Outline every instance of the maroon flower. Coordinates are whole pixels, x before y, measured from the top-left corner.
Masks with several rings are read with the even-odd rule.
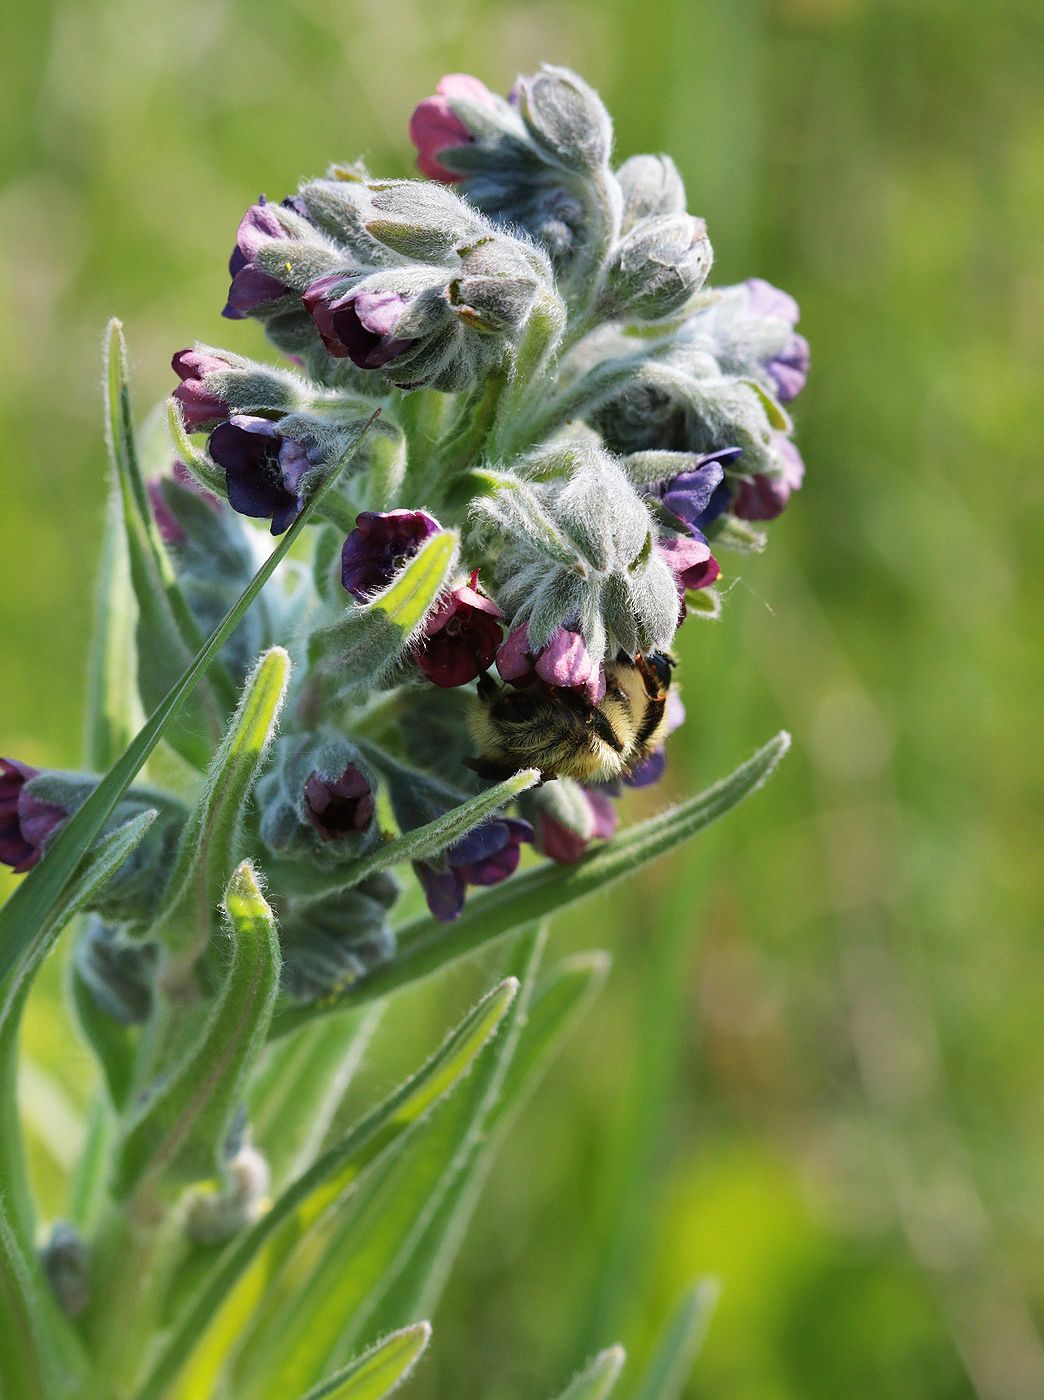
[[[345,589],[360,602],[365,600],[388,585],[394,576],[419,549],[423,543],[441,529],[437,520],[425,511],[396,509],[389,512],[363,512],[356,517],[356,528],[347,536],[342,551],[342,582]]]
[[[162,539],[166,545],[177,548],[185,544],[187,540],[185,531],[164,497],[161,478],[154,478],[147,483],[147,490],[154,517]],[[173,480],[203,500],[216,511],[220,511],[221,503],[219,499],[200,485],[183,461],[175,458],[171,472]]]
[[[591,656],[580,633],[564,627],[557,628],[545,645],[534,652],[530,648],[527,625],[523,625],[513,630],[497,654],[496,667],[503,680],[517,687],[523,687],[538,679],[550,686],[558,688],[582,688],[593,704],[598,704],[605,694],[604,667]]]
[[[324,841],[330,841],[365,830],[373,819],[375,808],[374,794],[366,777],[356,765],[349,765],[338,778],[326,778],[316,771],[311,773],[305,784],[305,815],[312,826]]]
[[[461,119],[454,113],[451,103],[454,97],[463,97],[491,106],[496,103],[495,97],[480,80],[465,74],[448,74],[437,83],[437,95],[425,98],[414,111],[410,119],[409,134],[418,151],[417,168],[427,177],[451,184],[463,178],[443,166],[437,158],[442,151],[473,143],[474,138]]]
[[[210,456],[225,472],[229,503],[237,512],[250,517],[271,519],[271,534],[278,535],[285,531],[303,508],[302,483],[314,464],[304,443],[282,435],[276,423],[254,415],[234,415],[211,433],[207,446]]]
[[[606,793],[586,788],[582,790],[590,812],[591,825],[588,834],[570,828],[543,810],[538,817],[538,845],[542,852],[559,863],[573,863],[579,860],[593,839],[610,839],[615,832],[618,822],[618,815],[612,800]]]
[[[374,369],[389,363],[413,345],[413,339],[395,336],[395,328],[410,300],[406,295],[393,291],[349,290],[338,296],[335,289],[345,283],[344,273],[331,273],[320,278],[309,286],[302,299],[329,353],[336,358],[350,358],[358,368]]]
[[[267,205],[263,195],[258,203],[252,206],[243,217],[238,228],[236,244],[229,262],[231,281],[227,303],[221,314],[229,319],[242,319],[249,313],[288,294],[288,288],[276,278],[264,271],[256,261],[257,252],[268,239],[285,239],[286,233],[275,214]]]
[[[721,569],[707,541],[690,535],[673,537],[659,541],[657,548],[672,570],[682,596],[688,590],[695,591],[710,586],[720,577]]]
[[[34,867],[41,857],[46,841],[67,818],[68,812],[61,806],[35,797],[25,784],[39,775],[39,770],[14,760],[0,758],[0,862],[11,866],[15,873],[22,873]]]
[[[413,866],[423,889],[431,913],[440,921],[451,922],[462,912],[467,886],[492,886],[509,877],[519,865],[521,843],[533,841],[533,829],[528,822],[511,818],[498,818],[480,825],[445,852],[443,865],[418,861]]]
[[[492,665],[502,638],[501,611],[492,601],[477,592],[477,572],[471,575],[470,584],[455,587],[427,621],[423,640],[414,648],[414,658],[419,666],[437,686],[448,688],[464,685],[475,679]]]
[[[195,350],[186,349],[178,352],[172,358],[172,366],[181,381],[172,394],[181,407],[186,429],[190,432],[208,430],[229,417],[232,411],[228,403],[217,394],[206,387],[205,378],[210,373],[224,371],[230,368],[229,362],[222,357]]]
[[[782,471],[780,475],[759,474],[739,480],[731,506],[732,514],[749,521],[770,520],[779,516],[786,506],[792,492],[800,488],[804,478],[804,463],[794,443],[779,432],[776,436],[776,447],[782,462]]]

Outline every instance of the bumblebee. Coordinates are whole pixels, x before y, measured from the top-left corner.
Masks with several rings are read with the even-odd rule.
[[[481,776],[499,781],[528,766],[540,769],[545,781],[564,776],[585,783],[609,781],[627,774],[661,744],[666,721],[666,703],[675,659],[662,652],[632,659],[621,652],[614,661],[606,664],[606,695],[594,704],[578,689],[550,689],[538,683],[522,690],[502,689],[487,673],[478,680],[478,699],[469,716],[469,727],[479,755],[465,762]]]

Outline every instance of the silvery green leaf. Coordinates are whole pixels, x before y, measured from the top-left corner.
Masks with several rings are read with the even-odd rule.
[[[410,1375],[427,1346],[431,1335],[430,1323],[420,1322],[388,1336],[343,1368],[310,1390],[301,1400],[381,1400],[392,1393]]]
[[[686,208],[686,197],[683,183],[674,161],[666,155],[639,154],[631,157],[620,166],[615,175],[623,195],[623,226],[626,230],[642,219],[684,212]]]
[[[135,1400],[160,1400],[173,1392],[181,1400],[205,1393],[215,1384],[241,1331],[253,1322],[258,1292],[263,1290],[273,1264],[283,1254],[275,1248],[282,1239],[296,1240],[335,1202],[345,1195],[372,1164],[396,1159],[412,1132],[446,1095],[455,1091],[481,1056],[489,1054],[491,1042],[518,991],[518,981],[510,977],[486,995],[447,1037],[438,1051],[421,1069],[328,1149],[274,1201],[270,1210],[245,1234],[231,1243],[178,1314]]]
[[[407,258],[434,263],[456,262],[455,251],[460,243],[488,234],[489,227],[482,218],[449,188],[430,181],[402,180],[370,184],[370,213],[366,221],[366,232],[386,247]]]
[[[758,529],[748,522],[740,520],[736,516],[727,515],[719,518],[708,532],[708,538],[712,539],[715,549],[722,549],[740,553],[760,553],[765,548],[767,537],[764,531]]]
[[[240,703],[210,767],[183,832],[167,890],[163,915],[152,931],[153,937],[175,955],[186,974],[207,943],[216,923],[223,893],[241,852],[243,812],[276,730],[290,675],[289,655],[281,648],[272,648],[261,656],[245,684]]]
[[[565,959],[538,979],[518,1044],[505,1075],[502,1091],[488,1118],[484,1135],[473,1142],[469,1157],[412,1251],[411,1263],[387,1293],[370,1326],[377,1332],[400,1325],[405,1317],[435,1312],[454,1261],[458,1254],[490,1168],[502,1148],[506,1136],[569,1030],[602,988],[610,966],[608,955],[596,951]]]
[[[626,1360],[626,1354],[623,1348],[617,1345],[609,1348],[599,1354],[580,1371],[558,1400],[606,1400],[615,1387]]]
[[[267,239],[260,244],[254,256],[258,266],[294,292],[303,294],[313,282],[343,266],[343,253],[333,245],[316,237],[315,241]]]
[[[631,453],[622,458],[623,468],[631,482],[637,485],[649,485],[668,480],[684,472],[692,470],[694,465],[694,454],[683,451],[650,450]]]
[[[235,872],[223,897],[229,935],[228,960],[222,982],[199,1040],[161,1082],[128,1122],[117,1156],[113,1187],[120,1197],[148,1184],[154,1189],[213,1176],[220,1170],[220,1155],[243,1096],[247,1077],[264,1044],[278,985],[280,950],[274,915],[264,899],[251,866],[244,862]]]
[[[402,1151],[360,1182],[353,1195],[317,1227],[317,1235],[286,1262],[282,1299],[257,1323],[236,1379],[241,1388],[262,1400],[276,1400],[310,1383],[324,1368],[341,1363],[371,1333],[371,1319],[383,1295],[409,1263],[430,1218],[468,1160],[475,1136],[481,1132],[497,1099],[524,1021],[544,940],[535,934],[522,936],[510,962],[521,983],[519,993],[487,1057],[453,1096],[447,1099],[410,1136]]]
[[[122,500],[116,481],[111,482],[98,568],[88,670],[86,760],[92,771],[105,771],[126,747],[141,722],[141,704],[135,680],[137,668],[135,630],[137,608],[130,576],[127,540],[122,518]]]

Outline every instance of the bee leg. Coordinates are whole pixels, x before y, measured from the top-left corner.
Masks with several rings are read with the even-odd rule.
[[[503,781],[514,776],[518,770],[514,767],[478,756],[469,756],[462,760],[464,766],[468,768],[479,776],[490,781]]]
[[[500,693],[500,689],[487,672],[485,672],[478,678],[477,687],[477,693],[479,698],[485,702],[489,702],[496,698]]]

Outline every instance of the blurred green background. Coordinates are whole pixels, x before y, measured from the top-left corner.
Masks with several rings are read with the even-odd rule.
[[[670,790],[677,795],[725,771],[782,725],[796,748],[768,790],[648,877],[562,921],[556,946],[612,950],[613,978],[518,1125],[490,1183],[436,1325],[436,1344],[410,1394],[512,1400],[549,1394],[586,1352],[619,1336],[640,1356],[684,1283],[701,1272],[719,1276],[724,1295],[688,1395],[718,1400],[1030,1399],[1044,1394],[1044,1164],[1042,896],[1044,892],[1041,389],[1044,378],[1044,13],[1035,0],[980,6],[929,0],[338,0],[42,0],[7,14],[0,86],[3,547],[1,750],[35,763],[76,766],[90,593],[104,497],[97,352],[108,315],[126,320],[140,408],[170,389],[169,354],[196,338],[259,351],[257,327],[221,322],[225,263],[239,214],[261,189],[278,198],[302,176],[363,152],[379,173],[408,173],[407,116],[443,71],[471,70],[499,89],[543,59],[573,65],[601,90],[617,122],[617,151],[670,150],[715,241],[719,282],[759,273],[796,294],[814,368],[796,417],[809,477],[760,558],[733,558],[724,620],[689,624],[679,638],[690,721],[673,742]],[[87,1063],[63,1016],[54,967],[28,1020],[25,1098],[41,1192],[55,1212],[87,1087]],[[430,1044],[483,978],[474,968],[400,999],[361,1095],[370,1097]]]

